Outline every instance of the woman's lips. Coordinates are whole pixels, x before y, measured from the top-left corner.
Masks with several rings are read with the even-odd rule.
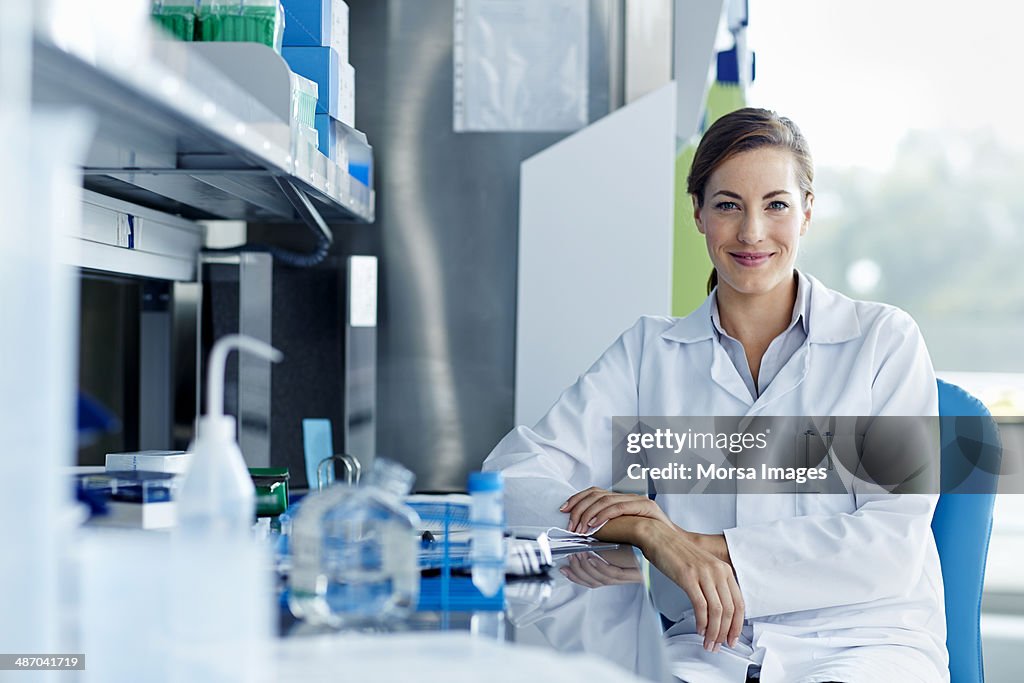
[[[757,267],[765,263],[774,255],[770,253],[730,253],[730,255],[736,263],[744,267]]]

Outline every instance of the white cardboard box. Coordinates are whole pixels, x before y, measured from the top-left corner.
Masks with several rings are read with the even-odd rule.
[[[106,453],[105,465],[107,471],[129,471],[140,470],[156,472],[186,473],[191,462],[192,454],[180,451],[166,451],[153,450],[147,451],[120,453]]]
[[[339,68],[339,121],[355,129],[355,71],[352,65],[346,62]]]
[[[347,63],[349,58],[349,8],[347,4],[344,0],[333,0],[331,7],[331,46],[338,53],[339,63]]]
[[[177,525],[177,510],[175,501],[168,501],[145,503],[137,503],[118,501],[107,501],[108,514],[90,518],[89,525],[96,526],[149,529],[168,529]]]

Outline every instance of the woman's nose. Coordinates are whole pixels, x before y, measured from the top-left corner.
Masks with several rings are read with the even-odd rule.
[[[742,221],[737,238],[741,242],[747,244],[755,244],[765,239],[766,235],[766,227],[760,217],[748,214]]]

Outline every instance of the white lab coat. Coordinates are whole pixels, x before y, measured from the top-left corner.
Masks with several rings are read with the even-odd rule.
[[[656,502],[681,527],[701,533],[724,533],[746,606],[744,633],[735,651],[703,652],[687,596],[662,577],[651,582],[660,610],[678,623],[670,640],[677,675],[691,683],[742,683],[748,664],[760,664],[762,683],[917,681],[930,683],[949,681],[941,569],[930,525],[937,496],[852,493],[848,496],[763,494],[659,495]],[[811,285],[807,339],[755,401],[713,332],[709,300],[686,318],[644,317],[630,328],[564,393],[534,428],[516,427],[496,446],[483,465],[485,470],[502,470],[506,477],[506,511],[511,524],[566,525],[566,516],[557,509],[570,494],[589,486],[612,487],[611,416],[773,415],[806,416],[937,415],[937,391],[932,365],[920,332],[910,315],[893,306],[852,300],[801,274]]]

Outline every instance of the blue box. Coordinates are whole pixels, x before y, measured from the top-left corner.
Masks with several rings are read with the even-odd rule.
[[[332,117],[327,114],[322,114],[318,113],[315,117],[315,125],[318,135],[318,147],[319,151],[330,159],[336,161],[337,130]]]
[[[316,110],[317,114],[328,114],[337,119],[339,114],[339,93],[340,89],[339,72],[339,59],[336,51],[328,47],[283,47],[282,56],[294,72],[317,83],[319,95]]]
[[[331,46],[332,22],[332,0],[281,0],[284,9],[285,19],[285,28],[283,38],[283,46],[320,46],[327,47]]]
[[[316,114],[315,124],[318,135],[318,147],[319,151],[344,169],[355,180],[372,189],[373,161],[372,149],[368,144],[364,135],[356,131],[347,128],[339,121],[325,114]]]

